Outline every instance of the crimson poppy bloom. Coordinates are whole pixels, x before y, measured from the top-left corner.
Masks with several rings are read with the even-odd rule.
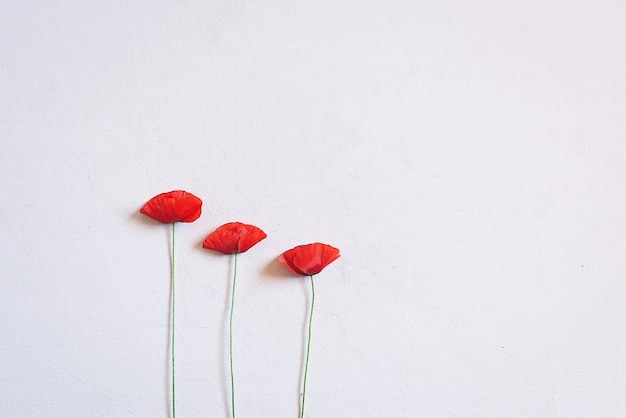
[[[185,222],[192,222],[200,217],[202,202],[197,196],[182,190],[176,190],[157,195],[151,199],[141,208],[140,213],[160,222],[164,223]]]
[[[281,254],[278,261],[285,265],[294,273],[300,275],[308,276],[317,274],[325,268],[329,264],[340,257],[339,250],[329,245],[320,243],[314,243],[310,244],[297,246]]]
[[[329,264],[335,260],[340,256],[338,249],[326,244],[318,243],[312,243],[295,247],[281,254],[278,261],[285,264],[290,270],[296,274],[310,277],[311,289],[311,294],[309,315],[308,322],[308,331],[305,362],[303,370],[303,378],[300,407],[300,418],[304,418],[304,411],[305,403],[308,368],[310,352],[312,328],[312,322],[315,298],[314,276],[325,268]]]
[[[212,250],[227,254],[234,254],[233,259],[234,263],[230,307],[229,332],[229,348],[230,370],[231,396],[231,413],[234,418],[235,414],[235,385],[233,359],[233,319],[235,295],[237,272],[237,266],[238,254],[246,251],[268,236],[261,229],[253,225],[244,224],[239,222],[233,222],[222,225],[206,237],[203,243],[203,248]]]
[[[175,354],[174,350],[175,322],[175,228],[176,222],[192,222],[200,217],[202,201],[194,195],[185,191],[180,190],[176,190],[157,195],[151,199],[140,209],[140,213],[162,223],[171,224],[170,265],[170,330],[169,334],[170,338],[170,348],[171,366],[170,370],[171,382],[171,407],[172,417],[175,417],[176,406],[175,397]]]
[[[214,250],[226,254],[232,254],[244,252],[268,236],[260,229],[253,225],[244,224],[239,222],[232,222],[223,225],[218,228],[212,233],[207,236],[203,243],[203,248]]]

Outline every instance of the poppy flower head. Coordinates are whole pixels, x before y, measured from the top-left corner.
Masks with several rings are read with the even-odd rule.
[[[157,195],[151,199],[141,208],[140,213],[160,222],[164,223],[185,222],[192,222],[200,217],[202,202],[197,196],[182,190],[176,190]]]
[[[296,274],[308,276],[317,274],[321,271],[329,264],[338,258],[340,254],[338,249],[326,244],[318,243],[297,246],[281,254],[278,261],[286,265],[290,270]]]
[[[244,224],[239,222],[232,222],[222,225],[206,237],[203,243],[203,248],[209,249],[226,254],[231,254],[244,252],[268,236],[260,229],[253,225]]]

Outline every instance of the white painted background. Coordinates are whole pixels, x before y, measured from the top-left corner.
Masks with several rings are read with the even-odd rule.
[[[226,417],[228,403],[225,331],[230,259],[201,249],[204,236],[223,223],[234,220],[257,224],[269,237],[240,258],[235,327],[235,360],[239,417],[296,417],[308,287],[303,279],[289,275],[275,260],[281,252],[303,242],[322,241],[340,248],[343,256],[318,276],[307,408],[308,417],[626,417],[626,189],[626,56],[625,3],[621,1],[218,1],[6,1],[0,3],[0,229],[0,416],[7,417],[167,417],[168,229],[136,213],[152,195],[182,187],[204,199],[203,217],[178,229],[177,391],[178,417]]]

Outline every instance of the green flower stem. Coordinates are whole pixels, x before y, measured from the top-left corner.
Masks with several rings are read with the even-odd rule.
[[[315,294],[314,283],[313,275],[310,275],[311,287],[311,302],[309,318],[308,323],[308,333],[306,355],[303,384],[302,400],[300,412],[300,418],[304,418],[304,408],[305,404],[306,388],[308,369],[309,358],[310,352],[311,334],[313,313],[315,298]]]
[[[229,327],[229,355],[230,367],[231,389],[231,407],[232,417],[235,418],[235,398],[234,389],[235,385],[234,383],[233,360],[233,315],[234,309],[235,291],[237,271],[237,267],[238,253],[235,251],[234,256],[233,280],[232,282],[231,299]]]
[[[170,338],[171,368],[171,386],[172,418],[175,418],[175,353],[174,349],[175,345],[175,223],[171,223],[171,251],[170,255],[171,267],[171,288],[170,297],[171,295],[170,306],[171,310],[170,315],[171,326],[170,331]]]

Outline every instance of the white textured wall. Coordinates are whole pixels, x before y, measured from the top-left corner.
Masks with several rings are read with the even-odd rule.
[[[0,415],[7,417],[167,417],[168,230],[136,213],[156,193],[183,188],[204,199],[204,216],[177,229],[177,404],[179,417],[225,417],[229,403],[225,331],[230,259],[201,249],[203,237],[222,223],[234,220],[257,224],[269,237],[240,258],[235,327],[235,361],[239,417],[296,417],[307,293],[306,281],[289,275],[275,258],[293,245],[320,240],[340,248],[343,256],[318,276],[306,416],[320,418],[443,417],[626,417],[626,266],[625,262],[626,94],[626,4],[622,1],[247,1],[22,1],[0,3],[0,228]]]

